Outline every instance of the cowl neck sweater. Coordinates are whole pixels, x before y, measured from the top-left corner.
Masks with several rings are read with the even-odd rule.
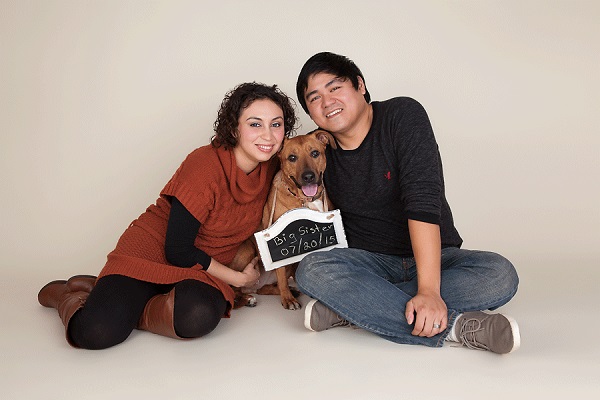
[[[258,194],[262,192],[264,186],[267,182],[269,169],[269,163],[261,163],[251,172],[247,175],[237,164],[234,152],[220,147],[216,149],[219,162],[225,174],[231,194],[238,203],[244,204],[255,199]]]
[[[234,293],[229,285],[205,271],[198,265],[188,268],[175,267],[166,260],[164,246],[171,203],[170,198],[175,196],[201,224],[194,244],[211,257],[226,265],[232,261],[240,245],[259,228],[265,202],[274,176],[279,166],[277,157],[261,163],[249,174],[244,173],[237,165],[232,151],[207,145],[199,148],[189,154],[163,189],[155,204],[148,207],[146,211],[130,224],[119,240],[116,247],[108,256],[107,263],[98,277],[117,274],[152,283],[171,284],[187,279],[195,279],[219,289],[230,304],[225,316],[233,305]]]

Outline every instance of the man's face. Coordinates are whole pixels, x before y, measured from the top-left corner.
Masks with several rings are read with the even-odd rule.
[[[305,99],[311,119],[321,128],[335,134],[340,134],[351,133],[354,128],[368,111],[368,104],[364,98],[365,90],[365,86],[363,80],[358,76],[359,82],[358,90],[354,88],[350,79],[340,78],[328,73],[317,73],[309,77],[305,94]]]

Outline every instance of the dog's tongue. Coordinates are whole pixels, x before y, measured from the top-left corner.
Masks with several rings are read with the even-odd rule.
[[[318,186],[317,184],[312,184],[308,185],[302,186],[302,190],[305,196],[310,197],[315,196],[317,192]]]

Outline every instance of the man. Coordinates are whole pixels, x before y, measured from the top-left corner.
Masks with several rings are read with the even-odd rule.
[[[325,52],[314,55],[304,65],[299,75],[296,90],[301,105],[319,127],[332,133],[338,148],[327,147],[328,164],[324,177],[327,190],[333,204],[341,210],[349,248],[313,253],[302,260],[296,273],[296,280],[300,289],[312,298],[305,309],[305,324],[308,329],[317,331],[352,324],[395,342],[440,347],[447,339],[469,347],[503,354],[516,350],[520,344],[518,325],[512,318],[499,314],[484,313],[478,310],[492,310],[507,303],[517,291],[518,277],[513,265],[503,257],[494,253],[461,249],[462,240],[454,225],[452,214],[445,196],[441,159],[429,119],[423,107],[412,98],[402,97],[371,103],[363,74],[348,57]]]

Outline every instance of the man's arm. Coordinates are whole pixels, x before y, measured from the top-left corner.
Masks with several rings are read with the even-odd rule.
[[[418,293],[406,304],[406,319],[409,324],[415,323],[412,335],[431,337],[445,330],[447,326],[447,307],[440,294],[441,280],[441,241],[439,225],[408,219],[408,225],[417,271]],[[439,324],[441,328],[434,328],[433,324]]]

